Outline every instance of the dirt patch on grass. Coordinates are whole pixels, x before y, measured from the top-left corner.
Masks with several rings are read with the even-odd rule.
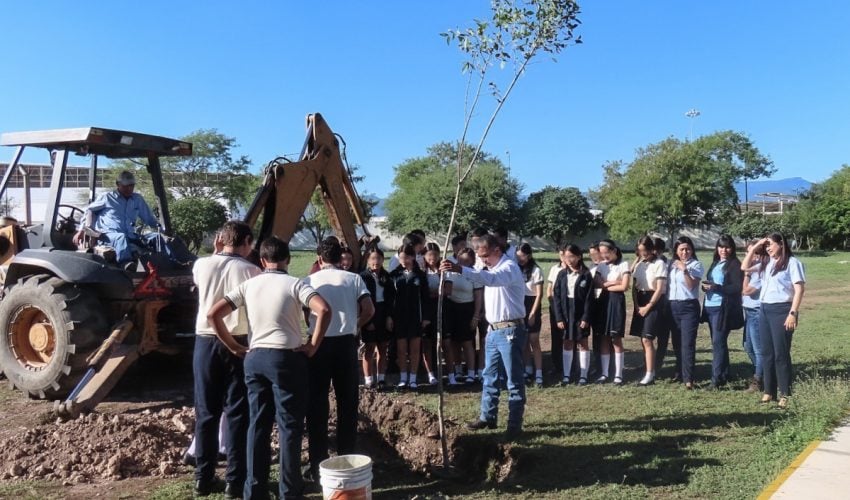
[[[41,479],[61,481],[68,485],[100,479],[116,480],[130,477],[173,476],[179,471],[181,457],[191,434],[194,419],[190,408],[167,408],[155,412],[147,410],[137,414],[119,414],[113,415],[93,413],[72,421],[43,424],[0,441],[0,479]]]

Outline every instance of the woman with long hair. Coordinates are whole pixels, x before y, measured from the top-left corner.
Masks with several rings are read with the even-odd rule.
[[[703,281],[702,288],[705,293],[701,322],[708,323],[712,344],[712,373],[711,388],[718,388],[726,385],[729,377],[729,361],[728,338],[730,331],[744,327],[742,299],[743,279],[741,264],[736,255],[736,244],[732,237],[724,234],[719,237],[716,244],[712,263],[706,275],[707,279]]]
[[[549,304],[550,344],[551,346],[550,355],[555,375],[560,375],[563,371],[562,361],[563,359],[563,330],[559,328],[557,323],[554,306],[554,290],[559,273],[566,267],[564,260],[564,252],[559,250],[559,261],[551,266],[547,278],[547,296]]]
[[[754,374],[747,391],[754,392],[761,390],[761,385],[763,377],[762,361],[759,328],[760,302],[759,298],[764,271],[770,258],[761,243],[761,238],[751,240],[747,248],[747,256],[752,251],[753,255],[747,267],[742,261],[742,270],[744,274],[744,280],[742,294],[742,298],[745,320],[743,346],[753,365]]]
[[[584,262],[581,248],[574,244],[564,244],[560,250],[566,264],[565,268],[558,274],[553,297],[554,309],[558,328],[564,332],[563,343],[563,372],[562,385],[569,385],[574,347],[578,346],[580,374],[578,384],[583,386],[587,384],[587,378],[590,361],[590,353],[588,349],[588,338],[590,334],[594,297],[593,277]]]
[[[775,232],[760,241],[759,246],[763,247],[770,258],[764,270],[762,285],[759,298],[761,304],[759,322],[764,388],[762,403],[768,403],[778,398],[778,407],[786,409],[791,394],[792,376],[791,343],[793,334],[798,325],[800,307],[805,289],[805,271],[803,265],[793,254],[787,239],[781,233]],[[751,249],[744,260],[743,265],[748,268],[756,257],[755,249]]]
[[[625,333],[626,309],[626,303],[625,292],[628,291],[631,271],[628,262],[623,259],[622,252],[612,240],[604,239],[599,242],[600,256],[602,260],[597,266],[597,275],[596,279],[600,281],[607,303],[602,341],[600,346],[601,374],[596,383],[606,383],[608,378],[610,359],[613,350],[615,365],[615,374],[613,384],[622,386],[624,363],[623,337]]]
[[[370,246],[365,253],[366,268],[360,274],[371,296],[375,310],[373,318],[361,328],[361,338],[365,346],[363,354],[362,366],[366,388],[381,387],[385,386],[385,375],[388,363],[388,350],[390,334],[387,328],[388,313],[392,308],[394,301],[394,290],[389,273],[383,268],[384,254],[382,250],[376,246]],[[374,364],[377,357],[377,366]]]
[[[388,324],[389,329],[393,331],[397,345],[397,362],[400,372],[399,388],[417,389],[417,376],[421,353],[421,342],[424,329],[430,324],[425,311],[428,305],[429,297],[428,277],[418,266],[416,259],[417,253],[413,244],[403,245],[398,254],[399,264],[390,274],[390,281],[394,287],[395,297]]]
[[[528,340],[525,351],[526,365],[526,375],[534,375],[534,384],[538,387],[543,387],[542,356],[539,336],[541,329],[541,322],[542,316],[541,312],[543,289],[543,276],[542,271],[533,257],[531,246],[527,243],[523,243],[518,248],[515,255],[526,282],[525,306]],[[533,359],[533,372],[529,373],[529,363]]]
[[[688,236],[679,236],[673,247],[673,258],[669,265],[668,290],[668,301],[670,309],[670,319],[671,338],[676,356],[678,380],[685,383],[687,389],[693,389],[694,385],[696,341],[700,316],[699,287],[704,271],[702,263],[697,259],[693,242]]]
[[[648,236],[643,236],[637,242],[637,264],[633,266],[633,275],[635,284],[632,322],[630,326],[630,335],[640,337],[644,351],[646,372],[639,385],[645,386],[654,383],[655,377],[655,339],[666,327],[662,309],[662,299],[666,292],[667,278],[667,272],[665,264],[656,254],[654,240]]]
[[[458,383],[464,374],[458,370],[461,366],[461,358],[466,362],[466,373],[465,384],[474,384],[476,374],[475,355],[475,338],[479,321],[483,316],[483,287],[473,283],[460,273],[452,272],[446,274],[445,283],[447,299],[444,303],[446,319],[445,321],[446,341],[451,343],[454,354],[455,364],[455,373],[449,375],[449,384],[452,385],[452,380]],[[458,252],[457,261],[463,267],[474,267],[476,255],[471,248],[464,248]],[[443,343],[447,353],[450,347],[446,347]]]
[[[424,270],[427,276],[429,296],[424,312],[429,324],[423,331],[422,350],[422,360],[427,371],[429,384],[433,385],[437,383],[435,372],[434,358],[437,324],[437,303],[439,291],[441,253],[438,244],[434,242],[429,242],[425,245]],[[446,354],[448,372],[452,374],[454,367],[454,354],[449,350]]]

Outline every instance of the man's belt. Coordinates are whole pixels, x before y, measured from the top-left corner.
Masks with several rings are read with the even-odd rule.
[[[495,322],[490,324],[491,330],[499,330],[514,327],[520,326],[524,323],[524,319],[513,319],[499,322]]]

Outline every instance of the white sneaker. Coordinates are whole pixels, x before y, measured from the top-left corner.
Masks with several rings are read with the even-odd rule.
[[[436,385],[438,381],[437,380],[435,376],[429,375],[429,377],[428,381],[430,385]]]
[[[416,382],[415,381],[411,381],[408,385],[408,388],[414,390],[418,387]]]

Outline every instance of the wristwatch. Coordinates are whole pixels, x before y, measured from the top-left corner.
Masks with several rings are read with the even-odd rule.
[[[793,311],[789,311],[789,315],[790,315],[796,318],[798,315],[798,313],[799,312],[791,310]]]

